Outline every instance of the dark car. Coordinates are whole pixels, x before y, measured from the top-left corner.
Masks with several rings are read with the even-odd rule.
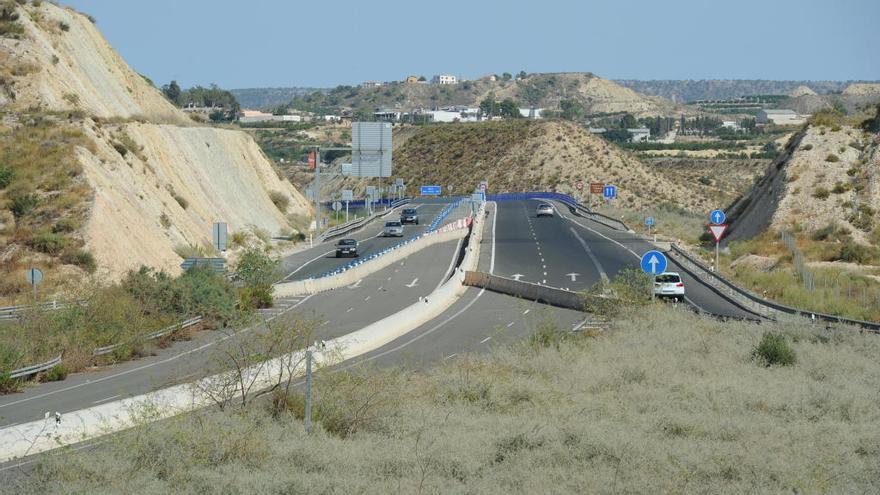
[[[408,208],[403,210],[400,216],[400,224],[419,224],[419,217],[416,209]]]
[[[336,243],[336,257],[339,258],[345,256],[358,257],[358,241],[354,239],[342,239]]]

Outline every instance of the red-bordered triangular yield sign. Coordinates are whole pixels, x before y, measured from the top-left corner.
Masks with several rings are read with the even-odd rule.
[[[728,224],[713,224],[709,225],[709,229],[714,238],[716,242],[720,242],[720,240],[728,227]]]

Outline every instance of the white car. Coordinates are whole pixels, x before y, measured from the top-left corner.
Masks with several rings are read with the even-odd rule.
[[[554,210],[552,205],[543,203],[537,206],[536,213],[537,217],[547,216],[554,217]]]
[[[401,222],[394,221],[390,221],[385,224],[383,232],[383,236],[390,236],[403,237],[404,233],[404,230]]]
[[[653,293],[656,297],[665,298],[673,298],[679,301],[683,301],[685,294],[685,287],[682,278],[678,273],[672,272],[665,272],[655,276]]]

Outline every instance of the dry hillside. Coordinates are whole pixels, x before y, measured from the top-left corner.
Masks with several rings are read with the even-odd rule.
[[[635,209],[666,202],[689,210],[701,211],[711,204],[710,195],[695,194],[691,185],[673,183],[618,147],[590,134],[580,126],[562,121],[509,120],[478,123],[465,123],[424,126],[394,153],[395,176],[402,177],[413,187],[424,184],[454,185],[454,192],[470,192],[482,180],[489,180],[490,193],[525,191],[553,191],[575,194],[574,182],[579,179],[587,181],[602,181],[619,186],[618,206]]]
[[[168,102],[149,81],[132,70],[107,43],[87,16],[44,2],[22,3],[1,1],[7,17],[0,26],[0,47],[3,125],[0,129],[2,157],[13,180],[0,188],[0,200],[5,206],[0,218],[0,261],[6,274],[20,270],[25,263],[46,267],[47,279],[72,270],[72,264],[94,271],[94,263],[77,262],[92,256],[99,270],[115,278],[127,269],[143,264],[175,272],[181,260],[174,248],[184,245],[210,246],[211,222],[226,221],[233,232],[255,227],[274,234],[292,227],[285,213],[308,214],[307,203],[288,181],[282,179],[252,139],[246,133],[199,126]],[[47,149],[61,157],[60,164],[42,163],[45,153]],[[1,296],[15,297],[16,284],[4,285]],[[18,157],[31,152],[30,162]]]

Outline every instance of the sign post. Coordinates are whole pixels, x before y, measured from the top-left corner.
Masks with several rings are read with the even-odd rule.
[[[717,209],[710,212],[710,221],[709,230],[716,242],[715,257],[715,267],[714,267],[716,274],[719,270],[719,251],[720,241],[728,226],[725,222],[726,218],[725,214],[721,209]]]
[[[228,239],[227,223],[218,222],[213,224],[212,235],[212,239],[213,247],[220,253],[227,251]]]
[[[31,267],[27,270],[26,274],[26,278],[28,282],[32,285],[33,296],[35,303],[37,300],[37,286],[43,278],[43,273],[40,269]]]
[[[592,207],[592,197],[595,195],[599,196],[603,194],[605,184],[600,182],[590,182],[590,191],[589,206]]]
[[[651,235],[652,227],[654,224],[654,219],[652,216],[648,216],[645,220],[645,225],[647,226],[648,230],[648,236],[650,237]],[[656,243],[656,238],[655,241]]]
[[[425,196],[440,196],[442,191],[441,190],[441,186],[437,185],[423,185],[420,189],[420,195]]]
[[[654,298],[654,289],[653,291],[654,282],[653,277],[664,272],[667,266],[667,258],[663,253],[655,250],[648,251],[642,256],[640,264],[642,270],[646,273],[652,275],[652,282],[651,287],[652,301]]]

